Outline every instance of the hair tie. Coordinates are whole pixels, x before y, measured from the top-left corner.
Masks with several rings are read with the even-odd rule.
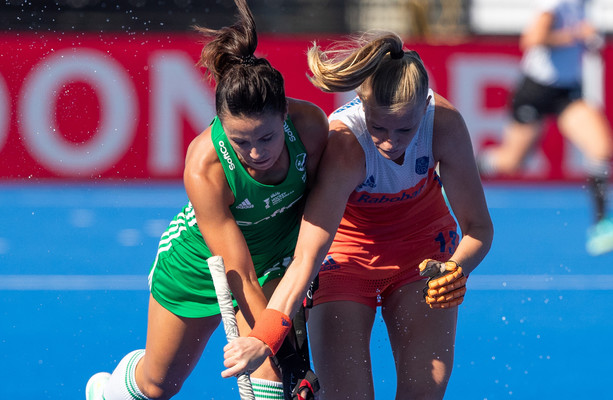
[[[402,59],[406,53],[402,50],[399,51],[395,52],[390,51],[390,55],[391,59]]]
[[[253,54],[251,54],[249,55],[240,57],[240,64],[242,65],[251,66],[255,64],[255,58]]]

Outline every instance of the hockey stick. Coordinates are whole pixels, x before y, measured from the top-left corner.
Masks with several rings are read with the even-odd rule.
[[[230,289],[227,280],[223,258],[220,256],[212,256],[207,260],[215,288],[216,295],[218,300],[227,341],[230,342],[238,337],[238,329]],[[243,373],[237,376],[240,400],[255,400],[249,374]]]

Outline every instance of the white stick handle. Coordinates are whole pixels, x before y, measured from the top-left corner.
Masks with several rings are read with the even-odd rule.
[[[237,338],[239,334],[233,305],[231,293],[227,280],[224,263],[221,256],[211,256],[207,261],[212,277],[221,313],[222,320],[226,336],[228,343]],[[240,400],[255,400],[251,382],[248,374],[244,373],[237,376]]]

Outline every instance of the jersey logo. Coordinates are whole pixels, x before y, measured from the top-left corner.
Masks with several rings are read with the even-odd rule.
[[[254,208],[254,205],[250,202],[248,198],[246,198],[237,206],[235,207],[238,209],[249,209]]]
[[[306,158],[306,153],[301,153],[296,156],[295,166],[298,171],[303,171],[305,170]]]
[[[421,180],[421,186],[408,189],[398,193],[374,193],[360,192],[358,198],[353,201],[358,203],[371,204],[377,204],[390,203],[401,202],[413,199],[417,197],[422,191],[426,186],[426,180]]]
[[[376,187],[375,177],[372,175],[369,177],[361,184],[356,188],[357,190],[361,189],[365,187],[374,188]]]
[[[265,208],[267,209],[271,207],[271,206],[275,206],[288,196],[294,193],[294,191],[290,191],[292,192],[276,192],[274,193],[269,197],[263,200],[265,204]]]
[[[339,108],[332,113],[332,115],[339,113],[356,105],[361,103],[361,99],[359,97],[355,97],[354,99]]]
[[[287,135],[290,142],[294,142],[296,141],[296,137],[294,136],[292,131],[287,121],[284,121],[284,130]]]
[[[437,183],[439,187],[443,188],[441,187],[443,186],[439,176],[438,175],[435,170],[433,177],[433,181]]]
[[[229,153],[226,147],[225,148],[225,144],[221,139],[218,143],[220,151],[228,165],[229,170],[234,170],[235,166]]]
[[[428,156],[424,156],[416,159],[415,166],[415,172],[420,175],[422,175],[426,174],[428,170],[429,158]]]
[[[329,255],[325,257],[325,259],[320,268],[320,272],[339,269],[340,267],[333,258]]]
[[[302,195],[300,195],[291,203],[276,210],[269,215],[257,221],[242,221],[238,220],[236,221],[237,225],[242,226],[250,226],[255,225],[268,220],[282,214],[283,213],[291,208],[302,199]],[[266,200],[270,201],[269,199]]]

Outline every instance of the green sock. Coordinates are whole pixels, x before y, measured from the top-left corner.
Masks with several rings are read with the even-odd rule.
[[[251,378],[252,385],[254,394],[256,400],[284,400],[283,387],[281,382],[272,381],[268,380],[255,378]]]

